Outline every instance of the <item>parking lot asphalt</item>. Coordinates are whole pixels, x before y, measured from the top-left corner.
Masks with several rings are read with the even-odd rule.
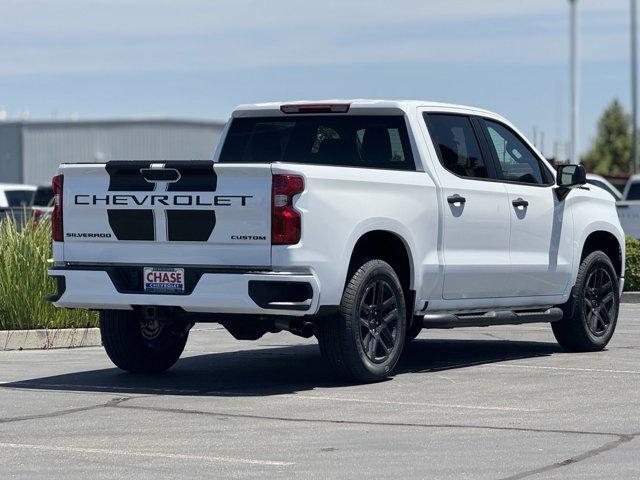
[[[381,383],[355,386],[337,383],[323,363],[316,343],[286,334],[268,335],[256,342],[238,342],[217,325],[196,325],[182,359],[166,374],[150,376],[128,375],[114,368],[100,347],[65,350],[0,352],[0,478],[38,479],[175,478],[302,478],[573,479],[638,479],[640,475],[640,305],[624,304],[615,336],[605,352],[574,354],[561,352],[546,324],[423,332],[409,347],[394,378]]]

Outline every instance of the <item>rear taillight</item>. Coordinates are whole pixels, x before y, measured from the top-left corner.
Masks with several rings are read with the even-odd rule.
[[[52,180],[52,187],[55,201],[52,216],[52,237],[53,241],[60,242],[64,241],[63,232],[63,182],[64,178],[63,175],[55,175]]]
[[[304,179],[300,176],[278,174],[273,176],[272,197],[272,219],[271,236],[273,245],[291,245],[299,243],[301,236],[301,214],[293,206],[292,200],[295,195],[304,191]]]

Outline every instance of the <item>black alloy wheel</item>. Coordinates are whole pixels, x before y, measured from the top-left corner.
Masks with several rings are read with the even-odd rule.
[[[382,363],[388,359],[396,344],[398,333],[398,301],[390,285],[383,279],[377,279],[367,287],[360,303],[360,339],[363,350],[369,359],[375,363]]]
[[[601,337],[606,334],[611,324],[613,315],[615,311],[615,299],[614,282],[608,270],[601,266],[599,266],[590,272],[586,282],[586,286],[584,297],[585,318],[587,326],[592,334],[597,337]]]

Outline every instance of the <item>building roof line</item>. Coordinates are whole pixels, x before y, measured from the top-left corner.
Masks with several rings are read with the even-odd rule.
[[[109,118],[65,119],[42,119],[0,120],[0,127],[5,125],[18,126],[57,126],[90,125],[125,125],[138,124],[142,125],[147,124],[152,124],[156,125],[161,124],[198,125],[203,126],[222,127],[226,121],[217,120],[199,119],[171,117],[123,117],[121,118]]]

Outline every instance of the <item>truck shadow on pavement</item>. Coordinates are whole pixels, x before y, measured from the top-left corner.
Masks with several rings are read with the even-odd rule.
[[[127,374],[116,368],[81,371],[9,383],[4,387],[53,390],[64,390],[137,394],[223,396],[266,396],[307,391],[318,387],[329,388],[346,386],[336,379],[322,360],[317,344],[279,346],[229,352],[185,356],[167,373],[148,375]],[[489,340],[452,340],[418,339],[407,346],[397,369],[396,378],[409,374],[426,374],[521,359],[549,356],[562,350],[554,343],[523,341]]]

